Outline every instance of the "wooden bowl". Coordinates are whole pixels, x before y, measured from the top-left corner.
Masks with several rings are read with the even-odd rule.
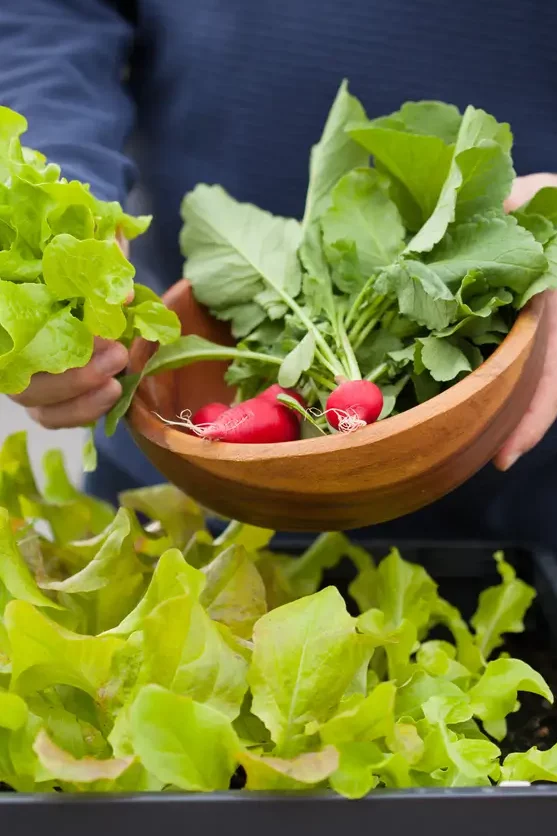
[[[244,445],[204,441],[164,424],[152,412],[173,419],[184,407],[194,410],[211,401],[229,401],[231,394],[222,380],[226,364],[207,361],[145,379],[139,388],[127,417],[136,443],[163,475],[200,503],[226,517],[281,531],[306,531],[345,530],[383,522],[410,513],[440,498],[467,480],[494,456],[523,416],[540,376],[547,339],[547,325],[543,301],[538,297],[518,318],[506,340],[482,366],[442,394],[415,408],[354,433],[279,444]],[[183,333],[192,333],[230,345],[230,333],[194,301],[189,284],[184,279],[169,290],[164,301],[181,317]],[[131,370],[140,370],[154,350],[154,345],[138,339],[131,350]]]

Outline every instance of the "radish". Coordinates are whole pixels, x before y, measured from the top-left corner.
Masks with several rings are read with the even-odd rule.
[[[216,420],[222,414],[230,408],[226,405],[218,402],[210,403],[202,407],[194,413],[191,419],[192,424],[197,425],[210,423]]]
[[[197,428],[197,434],[204,438],[211,440],[219,440],[234,443],[272,443],[297,440],[299,436],[299,424],[297,416],[285,407],[262,398],[254,398],[235,406],[223,413],[210,424]]]
[[[331,427],[341,432],[351,432],[374,422],[378,419],[383,407],[383,396],[380,388],[374,382],[363,380],[348,380],[340,383],[327,399],[325,413],[328,422]]]
[[[165,424],[182,427],[201,438],[213,441],[223,441],[233,443],[251,443],[255,444],[280,442],[297,440],[300,435],[300,430],[298,416],[286,407],[265,398],[253,398],[223,411],[211,421],[204,423],[196,423],[192,420],[190,410],[184,410],[179,416],[179,421],[171,421],[155,413]]]
[[[257,396],[258,399],[263,399],[268,400],[274,403],[277,403],[277,396],[282,395],[287,395],[296,400],[304,410],[307,408],[306,402],[302,396],[293,389],[287,389],[282,387],[278,384],[274,384]],[[299,413],[295,413],[300,421],[302,417]]]

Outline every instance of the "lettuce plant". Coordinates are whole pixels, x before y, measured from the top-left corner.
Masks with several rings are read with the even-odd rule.
[[[70,484],[58,451],[45,455],[43,488],[39,489],[28,460],[24,433],[7,439],[0,455],[0,781],[16,791],[223,791],[243,775],[247,789],[297,791],[327,787],[349,798],[359,798],[376,788],[488,786],[504,779],[557,781],[557,749],[510,754],[503,760],[497,742],[505,737],[507,716],[516,710],[521,691],[553,701],[548,684],[527,664],[504,653],[504,634],[523,631],[523,618],[535,595],[499,553],[496,557],[501,583],[483,592],[470,625],[439,593],[435,582],[422,567],[406,562],[395,548],[377,564],[368,552],[337,533],[321,535],[298,559],[269,549],[273,532],[233,522],[216,540],[209,535],[201,508],[169,484],[123,493],[119,510],[80,493]],[[356,576],[349,586],[352,616],[337,588],[323,585],[323,573],[344,558],[353,562]],[[442,624],[453,641],[431,637],[432,629]]]

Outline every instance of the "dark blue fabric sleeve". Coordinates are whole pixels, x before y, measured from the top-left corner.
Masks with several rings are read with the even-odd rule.
[[[28,120],[30,130],[23,138],[24,144],[42,151],[52,161],[61,164],[64,177],[90,182],[92,191],[103,200],[123,200],[134,182],[134,168],[123,152],[133,124],[134,108],[124,84],[127,61],[133,44],[133,28],[107,0],[8,0],[0,3],[0,103],[21,112]]]

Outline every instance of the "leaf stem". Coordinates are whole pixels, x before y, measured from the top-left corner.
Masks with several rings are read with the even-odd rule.
[[[361,380],[361,374],[357,360],[352,346],[340,317],[339,316],[337,327],[346,361],[346,370],[350,379],[355,380]]]
[[[358,313],[359,308],[367,295],[373,284],[375,277],[371,277],[364,285],[349,310],[345,320],[345,326],[348,331],[352,322]]]
[[[333,382],[327,379],[318,373],[310,369],[306,374],[315,382],[331,391],[335,390],[335,386]]]
[[[388,363],[384,362],[378,365],[367,374],[364,379],[368,381],[374,382],[384,375],[383,374],[387,372],[389,367]]]
[[[369,334],[376,326],[392,304],[391,300],[383,298],[381,304],[375,308],[375,315],[366,323],[366,317],[360,317],[355,327],[351,333],[350,338],[355,351],[361,346]]]
[[[275,285],[267,279],[267,281],[283,300],[288,307],[293,311],[309,332],[313,334],[316,344],[320,349],[324,359],[327,359],[330,370],[334,373],[339,373],[343,370],[339,361],[329,347],[319,330],[309,317],[304,312],[300,306],[281,288]]]

